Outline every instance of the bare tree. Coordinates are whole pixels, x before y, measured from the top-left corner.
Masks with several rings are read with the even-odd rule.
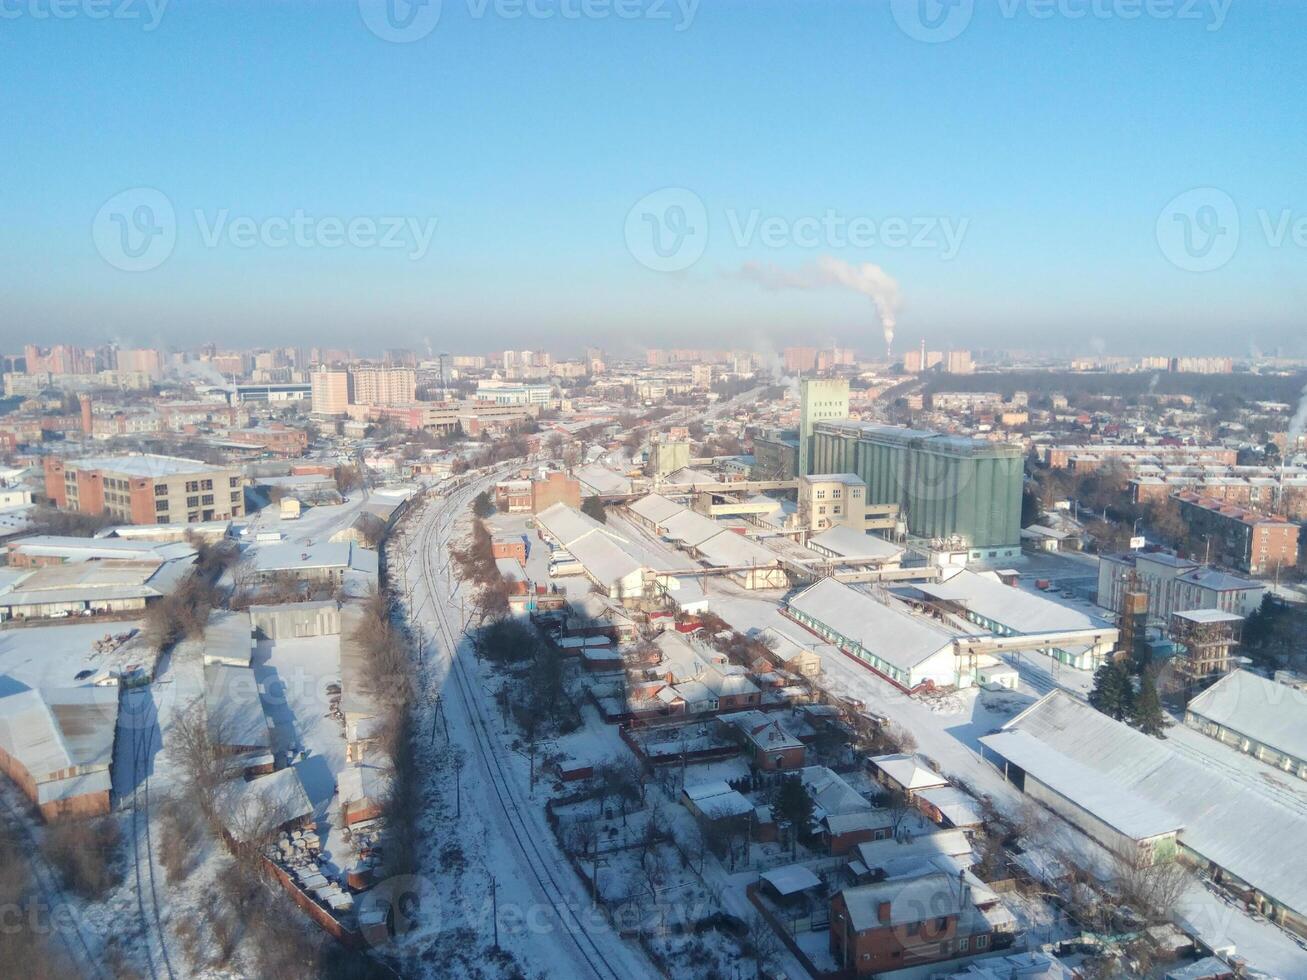
[[[1179,901],[1192,881],[1191,875],[1173,854],[1155,860],[1150,853],[1142,853],[1131,860],[1118,856],[1114,862],[1115,885],[1122,899],[1152,922],[1169,921]]]
[[[780,956],[783,946],[773,927],[761,913],[754,909],[747,920],[747,944],[745,952],[748,958],[753,961],[757,977],[762,978],[765,970],[775,964]]]

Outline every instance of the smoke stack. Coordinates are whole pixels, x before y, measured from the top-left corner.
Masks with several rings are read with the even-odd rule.
[[[89,396],[82,395],[80,399],[81,425],[82,432],[89,437],[92,433],[93,428],[92,413],[92,401]]]

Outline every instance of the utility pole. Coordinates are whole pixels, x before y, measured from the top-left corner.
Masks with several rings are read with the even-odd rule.
[[[490,877],[490,884],[492,900],[492,922],[494,934],[494,950],[499,951],[498,919],[497,916],[497,883],[493,873]]]

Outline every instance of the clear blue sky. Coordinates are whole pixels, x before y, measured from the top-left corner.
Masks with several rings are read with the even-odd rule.
[[[640,18],[500,17],[495,0],[444,0],[438,25],[419,41],[390,43],[369,30],[354,0],[173,1],[152,31],[146,0],[105,0],[138,19],[42,18],[51,0],[3,0],[0,22],[0,346],[11,350],[30,338],[133,343],[320,343],[481,349],[503,345],[774,344],[831,340],[879,348],[880,324],[867,299],[842,289],[767,290],[738,270],[752,261],[798,276],[821,257],[878,265],[900,285],[899,343],[1048,347],[1068,351],[1244,352],[1252,348],[1307,354],[1307,240],[1270,242],[1261,221],[1307,220],[1307,3],[1234,1],[1217,27],[1224,0],[1201,0],[1181,16],[1127,18],[1131,0],[1063,1],[1086,17],[1042,16],[1040,0],[979,1],[959,36],[939,44],[913,39],[886,2],[701,2],[688,22],[673,0],[625,0]],[[221,218],[288,219],[299,210],[312,217],[438,219],[429,250],[344,247],[205,244],[204,227]],[[637,261],[623,233],[634,202],[663,187],[688,188],[706,208],[706,250],[688,269],[656,272]],[[789,221],[826,214],[869,221],[943,219],[966,231],[956,252],[871,243],[735,240],[750,214]],[[126,273],[105,259],[92,232],[105,201],[138,186],[160,190],[175,209],[175,245],[157,268]],[[1239,247],[1213,271],[1178,269],[1155,231],[1167,202],[1194,187],[1214,187],[1235,204]],[[578,10],[582,0],[534,0],[541,11]]]

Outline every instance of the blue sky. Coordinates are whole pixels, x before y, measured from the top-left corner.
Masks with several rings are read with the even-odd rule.
[[[910,37],[916,6],[893,3],[627,1],[623,18],[604,0],[576,18],[582,0],[533,0],[541,16],[510,17],[518,0],[444,0],[437,25],[420,39],[395,44],[370,31],[355,0],[169,3],[153,30],[146,0],[102,0],[116,16],[96,20],[81,0],[65,20],[44,16],[51,0],[2,0],[0,23],[0,345],[11,350],[30,338],[188,345],[202,341],[436,346],[454,351],[506,346],[753,344],[834,341],[879,349],[881,324],[868,297],[841,288],[767,289],[739,270],[750,262],[789,282],[823,258],[877,265],[899,285],[898,342],[1137,352],[1307,352],[1307,99],[1307,4],[1176,0],[1133,18],[1143,0],[977,0],[957,37],[936,43]],[[630,240],[627,218],[636,202],[667,187],[702,205],[698,260],[664,272],[642,263],[650,243]],[[125,272],[104,247],[120,194],[140,187],[161,193],[173,209],[174,240],[151,269]],[[397,223],[397,249],[363,241],[331,248],[330,220]],[[1214,214],[1229,253],[1176,255],[1176,234]],[[875,230],[870,240],[795,234],[825,216]],[[312,225],[300,244],[283,245],[267,225],[302,214]],[[669,218],[655,196],[653,217],[633,224],[637,236]],[[259,228],[250,244],[233,230],[238,220]],[[775,237],[737,234],[768,221]],[[428,246],[414,230],[436,220]],[[901,221],[917,245],[893,237]]]

